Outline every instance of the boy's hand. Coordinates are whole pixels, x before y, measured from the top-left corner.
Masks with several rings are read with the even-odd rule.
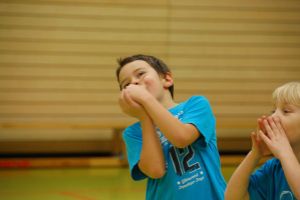
[[[284,156],[293,151],[285,132],[282,126],[279,118],[269,117],[267,119],[263,120],[263,123],[266,130],[266,133],[260,132],[259,135],[262,140],[263,140],[275,157],[279,159],[279,160]]]
[[[261,157],[266,156],[271,154],[270,150],[268,148],[264,142],[259,136],[259,131],[265,132],[266,131],[264,125],[263,126],[263,121],[266,117],[267,116],[263,116],[257,119],[258,126],[256,132],[252,132],[251,134],[252,146],[252,150],[257,156]]]
[[[123,112],[128,115],[136,118],[140,118],[145,112],[143,108],[139,103],[135,102],[125,90],[122,90],[119,97],[119,104]]]
[[[257,119],[258,129],[258,130],[262,130],[265,134],[266,132],[266,130],[263,123],[263,120],[267,118],[264,114],[262,117],[261,115],[261,117]]]
[[[142,99],[150,95],[151,95],[147,89],[146,90],[145,86],[139,85],[132,84],[128,85],[124,90],[123,88],[124,93],[128,94],[131,98],[134,101],[138,103],[142,103]]]
[[[257,132],[253,132],[251,133],[252,147],[252,152],[258,156],[260,158],[264,156],[270,155],[271,153],[267,146],[261,138],[260,139],[259,132],[262,130],[257,130]]]

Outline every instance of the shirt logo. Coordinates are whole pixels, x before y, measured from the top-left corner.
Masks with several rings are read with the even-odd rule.
[[[180,120],[182,119],[182,115],[184,114],[184,111],[179,111],[178,113],[174,115],[174,117]]]
[[[159,129],[160,128],[156,127],[156,133],[158,136],[160,140],[161,144],[166,145],[168,145],[168,140],[167,139],[162,133]]]
[[[294,200],[294,199],[293,195],[291,191],[282,191],[280,195],[280,200]]]

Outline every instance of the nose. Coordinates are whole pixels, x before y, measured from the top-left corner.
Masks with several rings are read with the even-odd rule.
[[[271,117],[273,117],[277,116],[277,112],[275,110],[271,115]]]
[[[271,117],[272,117],[277,120],[281,119],[280,118],[280,112],[277,108],[271,115]]]

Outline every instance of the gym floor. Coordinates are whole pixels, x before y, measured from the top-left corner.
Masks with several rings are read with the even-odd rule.
[[[55,168],[21,169],[0,169],[0,197],[4,200],[126,200],[145,199],[145,191],[146,181],[132,181],[129,175],[129,171],[127,167],[116,167],[104,168],[100,167],[96,168],[88,168]],[[236,165],[225,165],[222,169],[225,179],[228,180],[236,167]]]

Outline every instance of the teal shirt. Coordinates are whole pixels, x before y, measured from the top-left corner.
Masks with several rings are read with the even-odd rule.
[[[289,186],[285,177],[281,164],[279,160],[275,158],[269,160],[262,166],[257,170],[250,176],[250,181],[248,189],[250,198],[252,200],[296,200],[296,199]]]
[[[179,104],[175,107],[169,110],[172,114],[182,122],[193,124],[199,131],[202,135],[193,143],[185,148],[176,148],[166,139],[161,131],[157,128],[157,133],[160,139],[166,163],[166,173],[161,179],[152,179],[141,172],[137,164],[140,158],[142,143],[142,132],[140,123],[136,123],[125,129],[123,136],[126,145],[128,161],[130,167],[131,175],[134,180],[148,179],[146,195],[146,199],[153,200],[179,200],[186,199],[190,200],[197,199],[215,200],[224,199],[224,192],[226,184],[221,172],[220,160],[216,142],[215,119],[208,101],[205,97],[199,96],[194,96],[186,101]]]

